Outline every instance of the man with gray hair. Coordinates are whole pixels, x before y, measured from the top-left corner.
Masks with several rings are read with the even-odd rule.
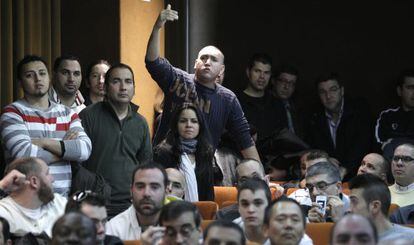
[[[305,206],[309,206],[308,218],[310,222],[317,222],[338,221],[349,209],[349,197],[342,193],[342,185],[339,167],[329,162],[319,162],[307,168],[306,177],[306,188],[301,197],[297,198],[301,205]],[[320,205],[316,202],[319,198],[327,200],[325,204],[326,208],[325,213],[322,209]]]

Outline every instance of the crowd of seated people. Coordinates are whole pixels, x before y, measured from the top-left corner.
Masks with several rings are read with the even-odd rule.
[[[76,56],[64,55],[54,60],[52,80],[43,58],[28,54],[16,65],[16,78],[23,90],[23,97],[3,108],[0,120],[1,140],[4,156],[5,173],[0,181],[0,244],[20,243],[25,244],[121,244],[131,241],[142,244],[323,244],[311,228],[322,224],[329,228],[323,236],[333,244],[379,243],[387,244],[398,239],[411,245],[414,241],[414,149],[414,72],[404,71],[398,81],[397,93],[401,98],[401,107],[381,111],[375,126],[366,102],[346,94],[344,82],[336,73],[322,74],[315,82],[315,92],[320,98],[320,107],[303,113],[294,99],[295,86],[299,78],[299,71],[292,64],[274,68],[271,57],[262,53],[254,54],[246,65],[247,86],[243,91],[235,93],[221,85],[224,77],[224,54],[212,45],[201,49],[195,62],[195,73],[191,74],[172,66],[167,59],[160,57],[160,31],[166,22],[178,19],[178,13],[169,6],[160,13],[149,38],[145,62],[148,72],[164,93],[164,108],[153,140],[145,118],[138,112],[139,106],[131,103],[137,86],[133,69],[127,64],[110,64],[104,60],[93,61],[88,67],[83,83],[88,93],[81,95],[82,72],[80,60]],[[202,218],[204,203],[214,204],[215,209],[211,218]],[[218,202],[217,186],[223,186],[236,195],[221,196],[222,202]]]

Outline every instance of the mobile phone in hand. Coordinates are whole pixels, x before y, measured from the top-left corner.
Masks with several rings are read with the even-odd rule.
[[[320,210],[323,215],[324,216],[325,216],[326,210],[327,197],[323,195],[318,195],[315,200],[318,205],[320,206]]]

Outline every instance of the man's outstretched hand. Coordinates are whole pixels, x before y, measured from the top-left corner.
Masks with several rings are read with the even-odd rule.
[[[156,22],[156,27],[159,28],[159,29],[163,27],[166,21],[171,21],[178,20],[178,12],[174,10],[171,9],[171,5],[169,3],[166,8],[167,9],[162,10]]]

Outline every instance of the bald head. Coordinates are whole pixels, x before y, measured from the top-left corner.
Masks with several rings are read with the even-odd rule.
[[[178,170],[174,168],[167,168],[166,170],[168,178],[168,182],[167,189],[168,194],[182,199],[184,196],[186,187],[186,183],[184,175]]]
[[[249,178],[258,178],[264,180],[265,180],[265,172],[262,164],[256,160],[252,159],[243,159],[236,168],[236,176],[238,183],[239,184]]]
[[[379,177],[384,181],[386,182],[387,180],[387,174],[389,171],[389,164],[387,160],[381,155],[376,153],[369,153],[362,159],[361,164],[358,170],[358,175],[369,173],[375,175]]]

